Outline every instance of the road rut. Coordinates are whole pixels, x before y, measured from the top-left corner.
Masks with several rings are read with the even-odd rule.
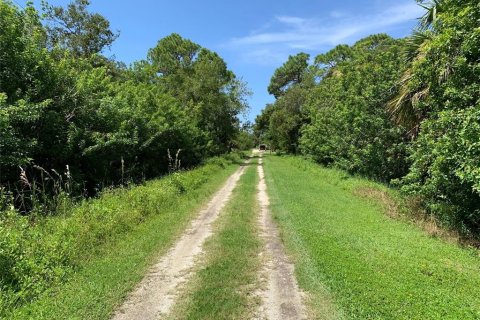
[[[205,241],[212,233],[212,224],[218,217],[221,211],[229,199],[235,186],[246,169],[243,165],[230,177],[221,189],[217,191],[207,206],[192,223],[183,235],[169,251],[166,255],[161,258],[151,269],[114,315],[112,319],[117,320],[127,320],[140,319],[144,320],[157,319],[169,312],[179,292],[179,287],[187,281],[194,274],[192,270],[197,256],[202,252],[202,247]]]
[[[285,319],[306,319],[306,311],[302,299],[302,293],[299,288],[294,275],[294,266],[289,260],[284,250],[279,234],[279,230],[272,218],[269,208],[269,200],[261,157],[259,160],[258,172],[259,176],[258,197],[261,209],[259,220],[262,231],[261,235],[265,243],[265,247],[266,263],[261,273],[263,277],[267,279],[267,287],[260,294],[262,300],[261,313],[263,317],[270,320]]]

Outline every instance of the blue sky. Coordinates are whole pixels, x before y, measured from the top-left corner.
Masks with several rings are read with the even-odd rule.
[[[248,118],[253,121],[255,117],[266,104],[273,101],[273,97],[268,94],[266,88],[275,69],[285,62],[289,55],[303,51],[309,53],[313,57],[328,50],[341,43],[351,44],[365,36],[375,33],[387,33],[394,37],[404,37],[410,33],[422,11],[414,0],[373,0],[369,1],[353,0],[299,0],[295,1],[277,0],[204,0],[200,1],[188,0],[159,1],[151,0],[109,0],[91,0],[92,4],[91,9],[102,14],[110,21],[112,29],[120,31],[120,36],[106,55],[115,55],[116,59],[127,63],[146,58],[148,49],[154,47],[159,39],[174,32],[220,54],[234,73],[246,81],[253,94],[250,100],[251,107]],[[64,5],[70,1],[64,0],[51,0],[50,3]],[[27,0],[15,0],[23,4]]]

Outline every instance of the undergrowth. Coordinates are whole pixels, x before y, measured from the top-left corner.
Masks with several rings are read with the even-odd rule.
[[[71,275],[79,270],[85,262],[96,258],[104,245],[115,242],[130,231],[146,221],[153,215],[160,215],[166,211],[174,209],[185,195],[205,184],[217,173],[241,161],[239,155],[234,154],[223,157],[210,159],[202,166],[191,171],[177,172],[159,179],[147,182],[143,185],[106,190],[98,198],[85,200],[66,211],[57,213],[47,217],[41,216],[23,216],[12,207],[0,212],[0,318],[16,308],[35,299],[47,289],[67,281]]]

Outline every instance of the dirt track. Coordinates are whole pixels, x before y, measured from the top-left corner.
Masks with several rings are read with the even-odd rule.
[[[243,165],[230,177],[222,188],[216,192],[212,199],[172,248],[151,269],[113,316],[113,320],[127,320],[140,319],[144,320],[159,319],[168,314],[185,284],[194,273],[193,268],[198,257],[202,252],[203,244],[212,233],[212,224],[218,217],[231,196],[232,192],[245,169]],[[259,220],[261,235],[265,245],[262,254],[264,258],[264,265],[259,274],[259,280],[266,285],[254,293],[261,297],[262,302],[257,313],[259,318],[272,320],[287,319],[306,319],[306,311],[302,301],[302,294],[299,289],[294,276],[294,267],[286,255],[279,235],[279,231],[271,216],[269,209],[269,203],[261,157],[258,166],[259,183],[258,188],[258,200],[260,205]]]
[[[160,318],[163,314],[167,314],[174,303],[180,288],[192,275],[192,271],[196,258],[202,251],[202,246],[205,241],[212,233],[211,227],[230,197],[232,192],[240,177],[245,172],[245,167],[241,167],[231,176],[220,190],[216,192],[214,196],[207,206],[191,224],[184,234],[176,243],[169,252],[156,263],[123,304],[117,311],[113,317],[114,320],[137,319],[147,320]]]
[[[261,209],[259,220],[262,231],[262,237],[265,243],[265,249],[266,263],[261,273],[262,277],[267,279],[267,288],[260,293],[263,303],[261,307],[261,313],[265,318],[273,320],[280,319],[306,319],[306,313],[305,308],[302,302],[302,294],[299,289],[294,274],[294,267],[286,255],[279,235],[279,231],[271,216],[269,209],[269,198],[267,193],[263,167],[261,157],[259,160],[258,172],[259,176],[258,197]]]

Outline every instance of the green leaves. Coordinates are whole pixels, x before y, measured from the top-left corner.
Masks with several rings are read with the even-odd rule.
[[[312,157],[318,162],[335,165],[353,173],[358,173],[384,181],[401,176],[405,171],[405,150],[404,131],[393,124],[389,119],[389,115],[385,110],[385,104],[389,97],[391,88],[401,72],[401,60],[398,54],[402,45],[402,41],[396,41],[385,35],[374,35],[358,41],[353,47],[341,45],[324,54],[317,56],[316,63],[322,75],[317,86],[309,92],[304,108],[307,112],[308,122],[301,129],[300,147],[302,152]]]
[[[480,78],[478,74],[479,63],[478,56],[472,53],[478,51],[478,22],[480,18],[480,8],[477,1],[464,1],[444,0],[431,3],[422,21],[421,30],[429,29],[427,31],[415,32],[410,41],[415,43],[418,49],[410,50],[412,62],[409,68],[409,78],[404,85],[414,107],[422,115],[420,129],[417,139],[412,144],[410,158],[412,162],[409,173],[403,180],[405,191],[421,196],[429,212],[437,216],[447,225],[468,234],[477,234],[480,229],[480,210],[479,169],[480,145],[478,145],[480,120],[478,113],[480,94]]]
[[[118,36],[110,30],[110,22],[98,13],[90,13],[87,9],[90,4],[89,0],[76,0],[68,4],[67,8],[51,6],[44,1],[42,3],[46,18],[48,23],[46,28],[48,35],[50,46],[69,50],[77,57],[90,57],[95,54],[101,53],[103,49],[110,46]]]
[[[149,61],[157,74],[156,82],[164,87],[189,110],[198,127],[204,134],[208,142],[205,152],[210,155],[222,153],[228,150],[238,131],[238,121],[237,116],[248,108],[245,98],[249,93],[244,82],[236,78],[232,71],[228,70],[227,65],[218,54],[207,49],[203,48],[189,40],[183,38],[177,34],[172,34],[159,41],[156,47],[149,51]]]
[[[149,60],[155,68],[157,72],[163,75],[170,75],[180,71],[182,69],[188,69],[192,67],[193,62],[201,47],[189,40],[183,39],[180,35],[173,33],[159,41],[156,47],[149,50],[148,55]]]
[[[275,72],[268,90],[278,98],[273,105],[269,105],[257,119],[256,132],[259,138],[282,150],[294,151],[287,146],[298,143],[302,152],[320,162],[387,182],[401,178],[403,190],[421,197],[426,208],[447,224],[467,234],[478,234],[480,230],[480,159],[478,102],[480,98],[479,54],[480,34],[477,23],[480,19],[480,8],[477,1],[436,0],[431,2],[419,1],[426,10],[418,28],[406,40],[395,40],[385,35],[373,35],[359,41],[353,46],[341,45],[316,57],[314,66],[307,68],[303,75],[313,76],[316,82],[310,87],[295,83],[295,76],[290,77],[288,71],[300,65],[294,56]],[[304,99],[294,99],[293,93],[301,87]]]
[[[102,16],[88,11],[89,0],[78,0],[65,7],[54,7],[44,4],[47,26],[43,27],[38,13],[30,6],[23,10],[8,2],[0,1],[0,60],[0,147],[1,183],[15,183],[18,178],[18,166],[33,163],[49,170],[54,169],[60,172],[68,163],[72,171],[80,192],[94,193],[100,184],[111,185],[128,178],[135,181],[164,174],[168,168],[167,150],[183,149],[181,160],[184,167],[196,165],[206,157],[227,152],[239,131],[238,115],[247,109],[245,97],[249,94],[244,82],[236,78],[219,55],[175,34],[160,40],[157,46],[149,51],[147,60],[139,61],[128,68],[122,63],[110,60],[100,55],[101,51],[112,43],[117,36],[110,31],[108,21]]]
[[[288,60],[279,68],[275,72],[271,79],[270,83],[268,87],[268,92],[273,95],[277,98],[283,94],[291,86],[302,82],[305,73],[308,66],[309,55],[305,53],[300,53],[294,56],[289,56]]]
[[[260,144],[268,143],[272,149],[282,151],[296,153],[298,149],[299,130],[304,121],[303,112],[303,106],[308,90],[314,85],[314,73],[309,66],[309,55],[304,53],[300,53],[294,56],[289,56],[288,60],[279,68],[275,72],[271,79],[268,89],[269,93],[274,95],[277,100],[273,105],[267,105],[266,109],[256,118],[256,124],[254,129],[257,142]]]

